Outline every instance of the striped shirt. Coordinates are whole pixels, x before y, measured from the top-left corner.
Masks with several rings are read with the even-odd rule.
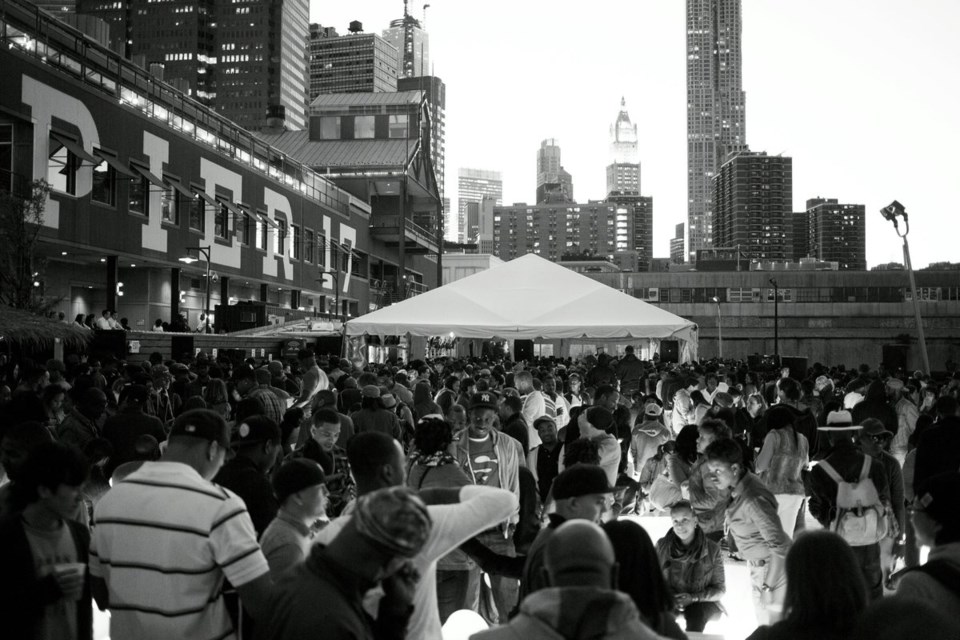
[[[221,593],[225,577],[235,586],[243,585],[268,572],[268,564],[261,551],[244,502],[233,492],[203,479],[192,467],[176,462],[149,462],[112,488],[98,503],[94,517],[89,568],[91,575],[102,578],[108,587],[112,638],[217,640],[236,638]]]

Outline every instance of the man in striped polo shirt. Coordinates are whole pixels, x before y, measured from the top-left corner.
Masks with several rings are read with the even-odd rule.
[[[245,504],[236,494],[211,482],[230,451],[229,429],[222,417],[210,410],[190,410],[177,418],[171,431],[166,452],[159,462],[149,462],[114,486],[99,502],[95,512],[90,554],[91,587],[99,605],[111,611],[111,638],[153,639],[186,638],[198,640],[236,639],[221,593],[225,578],[238,590],[242,604],[255,620],[264,615],[272,588],[268,565],[261,551]]]

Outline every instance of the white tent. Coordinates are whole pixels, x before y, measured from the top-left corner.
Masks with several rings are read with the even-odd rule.
[[[373,335],[393,335],[434,336],[452,333],[460,338],[503,339],[560,339],[572,341],[629,341],[633,339],[680,340],[683,360],[696,359],[697,329],[696,324],[533,254],[528,254],[401,302],[348,321],[346,327],[346,336]]]

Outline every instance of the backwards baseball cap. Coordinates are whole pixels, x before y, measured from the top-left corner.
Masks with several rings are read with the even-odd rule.
[[[272,487],[279,503],[283,503],[289,496],[306,488],[326,483],[325,475],[320,464],[308,458],[296,458],[284,463],[276,472],[272,480]]]
[[[661,406],[654,402],[650,402],[645,405],[644,410],[644,415],[651,417],[658,417],[662,415],[663,411]]]
[[[237,427],[232,439],[231,446],[235,448],[249,444],[271,441],[278,442],[282,439],[281,430],[274,420],[264,415],[252,415],[243,420]]]
[[[498,398],[496,394],[488,391],[476,393],[471,397],[469,407],[471,410],[481,408],[498,410]]]
[[[404,486],[396,486],[377,490],[362,496],[358,499],[353,519],[359,534],[375,545],[399,556],[412,557],[419,553],[428,538],[432,524],[426,505],[412,490]]]
[[[615,488],[610,486],[606,473],[600,466],[589,464],[579,463],[565,469],[555,477],[552,487],[554,499],[559,500],[593,494],[613,493]]]
[[[220,415],[213,411],[205,409],[193,409],[185,412],[176,418],[170,432],[170,437],[187,436],[218,443],[225,448],[230,448],[230,432],[227,423]]]

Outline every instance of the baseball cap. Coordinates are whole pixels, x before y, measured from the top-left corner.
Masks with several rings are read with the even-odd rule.
[[[894,436],[892,432],[885,428],[882,422],[876,419],[866,419],[861,426],[863,435],[874,436],[881,435]]]
[[[475,393],[471,398],[469,407],[471,410],[481,408],[494,409],[494,410],[498,409],[498,398],[496,394],[488,391]]]
[[[254,415],[246,418],[238,425],[232,439],[231,444],[234,448],[248,444],[260,442],[273,441],[279,442],[282,436],[279,426],[269,417],[262,415]]]
[[[556,422],[554,418],[548,415],[544,415],[535,419],[533,425],[535,429],[537,428],[540,423],[548,422],[556,425]]]
[[[663,410],[661,406],[653,402],[649,402],[651,403],[647,403],[644,409],[644,415],[651,417],[658,417],[663,414]]]
[[[226,422],[218,413],[205,409],[193,409],[185,412],[176,418],[170,432],[170,437],[187,436],[217,442],[224,448],[230,448],[230,431]]]
[[[297,458],[285,462],[277,471],[272,480],[272,486],[277,499],[281,504],[291,495],[306,488],[322,484],[326,484],[325,475],[319,463],[307,458]]]
[[[579,463],[565,469],[557,475],[552,486],[553,495],[554,499],[559,500],[593,494],[611,493],[615,490],[610,485],[606,473],[600,466],[589,464]]]

